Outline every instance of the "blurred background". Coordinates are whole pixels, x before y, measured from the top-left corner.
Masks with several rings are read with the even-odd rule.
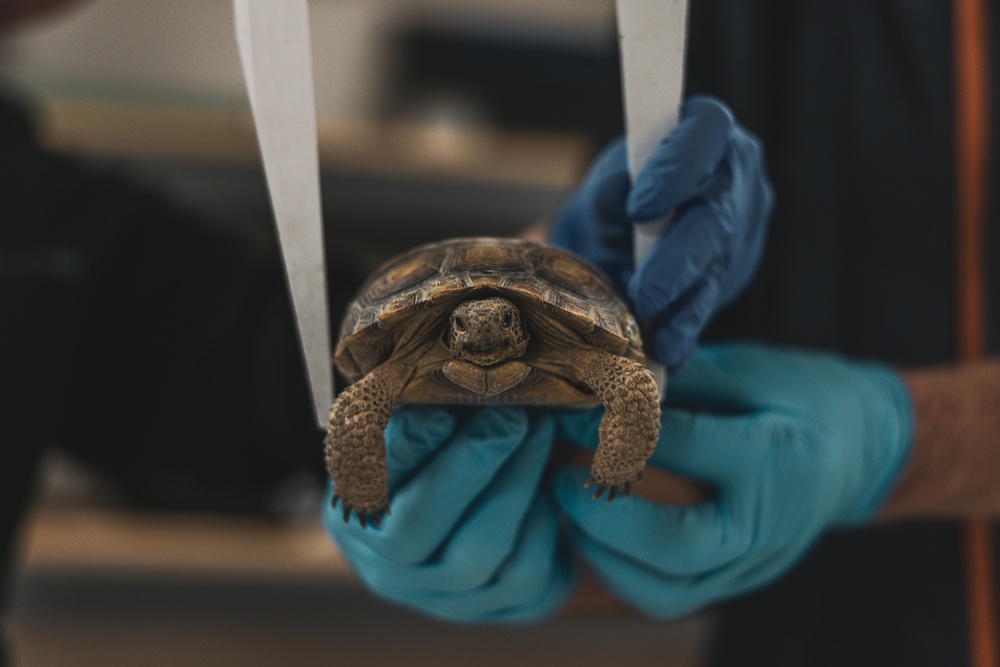
[[[621,130],[612,0],[561,0],[554,2],[463,0],[314,0],[310,5],[326,218],[344,245],[373,244],[376,255],[447,233],[511,233],[548,214],[584,168],[593,149]],[[3,76],[41,107],[48,144],[117,165],[220,221],[247,227],[270,223],[235,41],[231,3],[227,0],[97,0],[76,5],[7,37],[2,46]],[[397,248],[384,247],[388,229]]]
[[[24,563],[9,624],[16,665],[347,665],[554,664],[603,665],[624,659],[633,664],[696,665],[711,627],[702,616],[667,625],[648,622],[618,608],[578,609],[541,628],[455,628],[374,601],[355,581],[317,523],[318,489],[311,478],[291,479],[275,496],[268,516],[129,508],[109,483],[62,454],[48,460],[43,487],[25,532]],[[513,235],[551,215],[600,146],[621,131],[613,0],[378,0],[315,0],[310,2],[324,207],[328,233],[330,275],[354,285],[381,260],[415,243],[460,234]],[[273,245],[271,215],[236,50],[231,0],[99,0],[72,6],[5,36],[0,43],[0,73],[5,87],[34,107],[45,145],[131,179],[217,223]]]

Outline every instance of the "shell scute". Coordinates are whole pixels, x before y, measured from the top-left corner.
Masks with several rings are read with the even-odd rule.
[[[454,271],[505,273],[524,270],[524,254],[518,247],[509,245],[469,245],[458,249],[455,259],[450,269]]]
[[[419,284],[440,271],[440,267],[431,256],[419,254],[415,256],[406,256],[376,276],[364,291],[371,303],[404,291],[408,288]]]

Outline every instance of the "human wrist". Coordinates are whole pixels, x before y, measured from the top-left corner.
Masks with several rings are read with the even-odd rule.
[[[883,521],[919,518],[957,518],[1000,515],[1000,360],[993,359],[967,365],[909,370],[903,374],[912,400],[915,424],[913,452],[896,488],[885,504],[879,516]]]

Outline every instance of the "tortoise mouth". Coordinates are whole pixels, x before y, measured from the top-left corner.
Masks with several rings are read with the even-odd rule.
[[[488,368],[506,363],[523,355],[527,345],[527,341],[522,339],[519,343],[500,347],[489,347],[481,348],[474,346],[452,346],[451,351],[453,357],[457,360],[469,362],[481,367]]]

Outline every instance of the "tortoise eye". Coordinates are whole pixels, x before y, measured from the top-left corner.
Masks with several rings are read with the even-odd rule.
[[[512,315],[509,311],[504,314],[502,321],[502,326],[506,328],[511,326],[512,322]]]
[[[456,330],[462,332],[466,331],[466,326],[464,320],[460,317],[456,316],[454,319],[454,323]]]

